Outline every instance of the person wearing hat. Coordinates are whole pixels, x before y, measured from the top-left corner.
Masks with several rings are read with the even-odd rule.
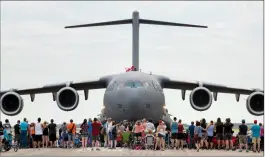
[[[242,152],[242,146],[246,146],[245,147],[247,153],[248,151],[247,134],[248,128],[245,124],[245,120],[243,118],[242,123],[243,124],[239,125],[239,131],[238,135],[239,137],[239,145],[240,143],[239,148],[240,149],[239,152]]]
[[[252,134],[253,151],[254,152],[256,152],[256,148],[258,145],[257,151],[260,152],[260,127],[261,126],[257,125],[257,120],[254,120],[254,124],[251,128]]]

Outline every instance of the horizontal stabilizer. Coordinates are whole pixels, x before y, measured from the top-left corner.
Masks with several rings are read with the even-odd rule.
[[[69,26],[64,27],[66,28],[73,28],[86,27],[101,26],[114,25],[127,24],[132,23],[132,19],[127,19],[123,20],[113,21],[103,22],[95,23],[87,24],[77,25]]]
[[[160,25],[174,26],[189,27],[193,27],[204,28],[208,28],[207,26],[195,25],[188,24],[178,23],[169,22],[161,21],[150,20],[144,19],[139,19],[139,22],[143,24],[147,24]]]

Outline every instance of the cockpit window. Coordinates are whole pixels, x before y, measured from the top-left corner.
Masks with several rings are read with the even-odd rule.
[[[153,80],[153,85],[156,90],[158,91],[162,91],[162,89],[159,84],[154,81]]]
[[[124,87],[136,88],[143,87],[143,83],[140,81],[127,81],[124,85]]]

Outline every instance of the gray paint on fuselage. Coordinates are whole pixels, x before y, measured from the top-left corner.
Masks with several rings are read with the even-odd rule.
[[[164,120],[169,124],[171,120],[167,113],[164,113],[163,105],[165,104],[165,99],[163,90],[160,84],[160,78],[165,78],[162,76],[152,75],[145,73],[137,71],[131,71],[129,72],[123,73],[116,75],[112,75],[100,78],[107,81],[107,88],[104,95],[104,103],[105,107],[102,113],[103,118],[111,117],[113,120],[118,121],[126,120],[133,121],[145,118],[149,119],[150,117],[155,123],[160,119]],[[143,84],[143,86],[135,88],[125,87],[124,84],[128,81],[141,81]]]

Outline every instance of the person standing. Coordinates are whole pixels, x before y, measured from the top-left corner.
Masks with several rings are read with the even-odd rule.
[[[173,121],[171,124],[171,141],[172,147],[171,145],[172,149],[174,149],[174,146],[177,150],[177,141],[178,127],[177,118],[175,117],[174,116]]]
[[[199,121],[197,121],[196,124],[195,130],[194,131],[194,135],[195,141],[196,145],[195,143],[197,150],[198,153],[201,147],[201,142],[202,134],[202,130],[203,130]]]
[[[99,147],[99,138],[100,138],[99,136],[101,127],[101,123],[99,122],[97,118],[94,118],[94,120],[92,124],[92,141],[93,139],[92,144],[92,151],[94,146],[95,147],[97,148],[95,149],[99,151],[100,150]]]
[[[63,145],[63,148],[67,148],[68,144],[68,135],[66,122],[64,122],[61,127],[62,133],[63,143],[62,147]]]
[[[216,124],[215,123],[216,136],[218,147],[218,149],[221,149],[221,144],[223,144],[223,138],[224,134],[223,136],[224,130],[224,126],[222,122],[221,123],[221,118],[218,118]]]
[[[4,138],[4,127],[2,123],[2,121],[0,121],[0,153],[2,150],[2,142]]]
[[[44,120],[43,127],[43,148],[45,146],[47,149],[48,147],[49,142],[48,137],[49,137],[48,134],[49,136],[48,123],[45,121]]]
[[[15,137],[14,141],[19,145],[20,145],[20,120],[18,120],[16,125],[14,127]]]
[[[177,142],[177,144],[178,142],[177,147],[182,149],[183,151],[184,139],[184,127],[182,123],[182,122],[181,118],[178,123],[178,129],[177,140],[178,138]]]
[[[50,122],[51,122],[48,126],[49,137],[50,145],[51,148],[55,147],[56,135],[56,126],[57,128],[56,124],[55,124],[53,119],[51,119]]]
[[[254,152],[256,152],[256,147],[257,149],[257,151],[260,152],[260,127],[261,126],[257,125],[257,120],[254,120],[254,124],[251,128],[252,134],[253,151]]]
[[[81,129],[82,144],[82,147],[84,151],[84,147],[85,148],[87,144],[88,134],[88,126],[87,119],[84,119],[84,120],[80,127]]]
[[[107,145],[110,149],[111,147],[111,140],[112,136],[111,138],[112,134],[111,131],[112,127],[112,123],[111,118],[108,118],[107,121],[106,125],[107,131]]]
[[[242,152],[242,146],[245,146],[246,152],[248,152],[248,144],[247,140],[248,142],[247,137],[248,128],[245,124],[245,120],[243,118],[242,123],[243,124],[239,125],[239,131],[238,135],[239,139],[239,145],[240,143],[239,148],[239,152]]]
[[[20,136],[21,140],[20,144],[21,142],[21,148],[27,148],[28,146],[28,137],[27,139],[28,134],[28,130],[29,126],[27,122],[27,119],[25,118],[24,117],[23,122],[20,123],[20,128],[21,132]]]
[[[234,126],[231,122],[230,118],[228,118],[227,117],[226,122],[224,125],[224,137],[226,145],[226,150],[229,150],[229,144],[230,142],[230,147],[233,151],[234,150],[233,146],[232,135],[233,134],[232,131],[233,126]]]
[[[88,145],[92,146],[92,120],[93,119],[89,118],[88,123],[88,141],[87,139]]]
[[[68,135],[68,143],[72,149],[73,145],[74,147],[74,142],[76,131],[76,127],[75,122],[74,124],[72,119],[71,119],[69,124],[67,125]]]
[[[194,149],[195,148],[194,141],[194,130],[195,128],[194,123],[192,120],[191,124],[188,129],[189,133],[189,149]]]
[[[209,145],[210,143],[210,149],[213,149],[213,140],[214,130],[214,126],[213,121],[210,121],[210,124],[207,126],[206,131],[207,129],[207,133],[208,147]]]
[[[260,140],[261,138],[260,142],[261,146],[261,150],[263,150],[264,142],[264,128],[262,124],[263,123],[259,123],[260,129]]]
[[[31,138],[30,138],[32,142],[31,141],[32,147],[33,148],[35,148],[35,125],[36,124],[32,123],[30,125],[30,134]]]
[[[41,146],[42,145],[40,145],[43,140],[43,129],[44,127],[42,123],[41,122],[41,118],[39,118],[38,117],[37,122],[35,125],[35,135],[36,147],[37,145],[39,150]],[[44,144],[43,147],[44,149]]]

